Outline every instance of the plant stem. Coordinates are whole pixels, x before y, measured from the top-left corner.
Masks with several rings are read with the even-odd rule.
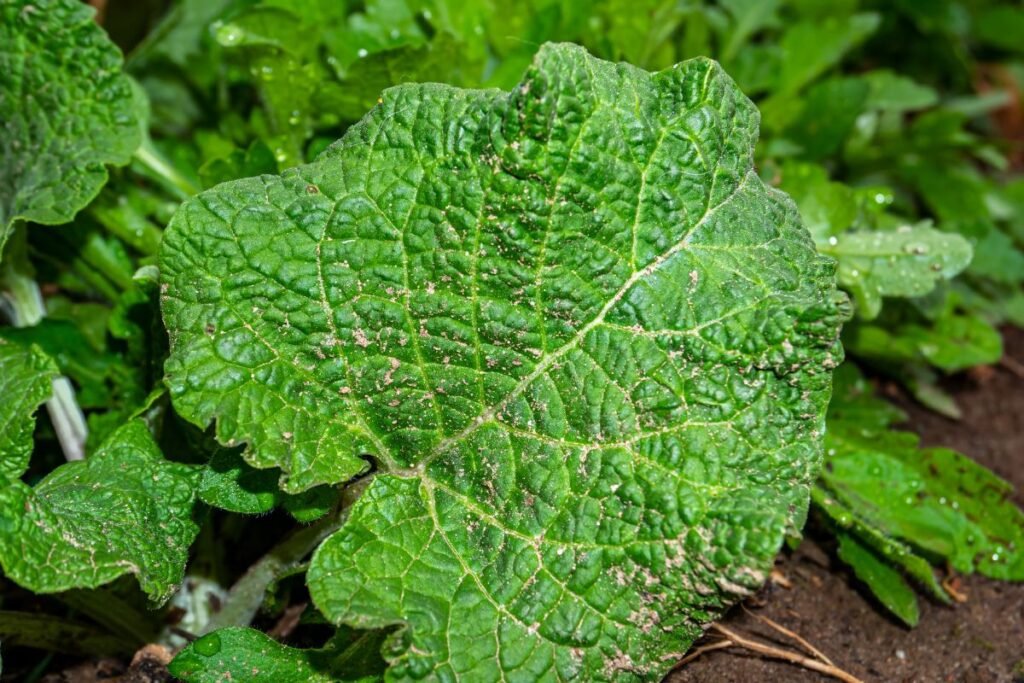
[[[53,379],[53,396],[45,403],[66,461],[82,460],[88,431],[84,416],[75,398],[74,388],[65,376]],[[18,327],[28,327],[38,324],[46,314],[40,289],[35,279],[24,274],[8,263],[0,273],[0,282],[4,287],[4,297],[8,300],[13,326]]]
[[[203,630],[203,634],[228,626],[248,626],[263,603],[268,586],[283,573],[300,562],[343,523],[345,511],[336,509],[312,525],[296,530],[254,564],[249,569],[232,587],[222,609],[213,616]]]
[[[150,176],[179,199],[183,201],[199,192],[199,188],[172,166],[156,148],[147,137],[134,153],[134,158],[142,164]]]

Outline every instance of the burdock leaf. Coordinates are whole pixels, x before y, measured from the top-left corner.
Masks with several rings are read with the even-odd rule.
[[[36,347],[24,348],[0,338],[0,396],[5,397],[0,403],[0,487],[4,478],[15,479],[21,476],[27,469],[33,446],[32,436],[35,425],[35,414],[37,409],[52,393],[52,381],[59,375],[54,361]]]
[[[13,221],[20,219],[55,225],[67,222],[96,195],[107,180],[106,164],[125,165],[141,141],[142,99],[122,69],[122,54],[93,20],[94,9],[79,0],[0,0],[0,248],[6,239]]]
[[[201,426],[213,422],[223,444],[249,444],[244,457],[256,467],[281,467],[288,492],[350,479],[376,461],[378,469],[341,530],[319,547],[307,574],[313,599],[328,619],[362,629],[402,624],[387,650],[390,677],[657,680],[715,616],[761,584],[785,533],[801,526],[818,464],[832,369],[841,357],[836,335],[846,309],[835,290],[833,262],[818,255],[790,200],[763,184],[752,167],[758,112],[714,62],[694,59],[656,74],[599,60],[573,45],[547,45],[512,93],[409,84],[385,91],[380,104],[313,163],[286,172],[219,185],[183,205],[170,225],[162,248],[163,310],[173,348],[166,373],[177,411]]]
[[[99,586],[127,573],[135,573],[142,588],[154,602],[162,603],[172,595],[181,581],[189,547],[199,529],[193,518],[197,473],[191,466],[165,461],[142,421],[133,421],[120,428],[88,459],[61,465],[32,488],[20,481],[9,482],[0,489],[0,564],[8,578],[33,592],[44,593]]]

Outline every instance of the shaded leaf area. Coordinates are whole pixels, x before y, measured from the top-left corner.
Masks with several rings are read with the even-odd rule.
[[[59,466],[32,488],[20,481],[8,482],[0,491],[0,563],[9,579],[35,592],[46,593],[81,587],[97,587],[127,573],[135,574],[141,586],[154,603],[163,603],[174,593],[182,579],[189,548],[199,528],[193,519],[197,473],[193,467],[165,461],[142,421],[132,421],[117,430],[90,459]]]
[[[129,655],[133,650],[122,639],[98,629],[93,625],[81,623],[62,617],[4,610],[0,612],[0,635],[6,648],[26,647],[78,655],[112,654]]]
[[[143,97],[122,72],[122,54],[93,20],[93,9],[75,0],[4,0],[0,5],[0,116],[4,132],[0,139],[0,249],[6,240],[13,221],[19,219],[48,224],[66,223],[98,193],[108,178],[106,164],[125,165],[142,140]]]
[[[366,469],[369,453],[380,467],[339,531],[315,552],[307,578],[312,598],[329,620],[362,628],[408,623],[401,648],[388,653],[394,674],[489,678],[503,675],[617,678],[662,674],[717,613],[761,583],[785,532],[800,527],[817,464],[831,369],[841,360],[835,338],[845,311],[829,261],[817,255],[791,204],[752,172],[757,111],[713,62],[697,59],[656,74],[597,60],[576,46],[548,45],[511,94],[421,84],[388,90],[379,106],[313,163],[284,173],[220,185],[182,206],[169,227],[162,250],[163,309],[172,342],[167,379],[177,411],[200,426],[213,422],[223,445],[248,444],[243,457],[258,468],[280,467],[283,490],[293,493],[350,478]]]
[[[319,486],[297,494],[286,494],[277,486],[282,472],[277,469],[255,469],[244,460],[239,449],[216,449],[207,466],[203,469],[198,490],[199,498],[208,504],[228,511],[246,514],[263,514],[281,505],[300,522],[312,522],[328,512],[338,497],[337,489],[329,486]]]
[[[387,632],[358,633],[342,629],[321,649],[299,649],[280,644],[262,632],[246,628],[226,628],[207,635],[190,644],[175,659],[170,667],[171,674],[187,683],[212,683],[225,680],[244,680],[253,683],[331,683],[341,681],[360,683],[382,681],[386,664],[379,653]]]
[[[837,372],[837,388],[830,410],[824,469],[814,499],[819,508],[841,529],[840,559],[849,563],[884,605],[909,624],[916,622],[916,610],[907,603],[905,581],[879,567],[882,562],[900,569],[939,599],[949,601],[925,562],[944,563],[958,571],[1011,580],[1024,580],[1024,513],[1011,501],[1012,487],[985,468],[949,448],[918,448],[918,437],[910,432],[893,431],[890,426],[904,417],[899,411],[871,395],[870,385],[849,365]]]
[[[5,397],[0,404],[0,475],[7,479],[14,479],[21,476],[28,466],[33,446],[33,434],[36,410],[52,393],[52,382],[59,374],[52,360],[37,347],[25,348],[0,340],[0,396]]]

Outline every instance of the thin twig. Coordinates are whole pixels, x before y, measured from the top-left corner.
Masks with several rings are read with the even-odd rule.
[[[960,588],[960,580],[958,576],[954,574],[952,568],[947,567],[948,574],[941,582],[941,586],[952,599],[958,603],[964,603],[968,601],[968,596],[966,592]]]
[[[797,665],[832,677],[847,683],[863,683],[863,681],[833,665],[800,654],[762,643],[746,638],[719,624],[713,624],[710,629],[729,639],[735,644],[767,657],[783,660]]]
[[[1012,357],[1007,355],[1003,355],[998,362],[1000,366],[1006,369],[1020,379],[1024,379],[1024,364],[1023,364]]]
[[[834,662],[822,652],[803,637],[791,630],[784,627],[768,617],[754,613],[743,606],[742,608],[747,615],[765,624],[774,630],[788,637],[803,647],[810,654],[825,663],[834,666]]]
[[[678,669],[708,652],[731,647],[736,644],[731,641],[726,639],[702,645],[698,647],[681,659],[673,666],[673,670]]]

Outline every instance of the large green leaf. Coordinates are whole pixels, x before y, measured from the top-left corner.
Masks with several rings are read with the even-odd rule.
[[[156,602],[163,602],[172,595],[181,581],[189,547],[199,529],[192,518],[197,474],[191,466],[165,461],[142,421],[133,421],[120,428],[87,460],[63,464],[32,488],[18,480],[0,487],[0,563],[9,579],[33,591],[44,593],[99,586],[127,573],[135,573],[143,590]]]
[[[162,249],[163,309],[173,348],[166,375],[178,412],[201,426],[214,421],[222,444],[249,443],[244,457],[256,467],[280,467],[289,492],[347,479],[367,469],[366,453],[379,468],[341,530],[317,550],[307,577],[315,603],[331,620],[361,628],[406,624],[391,651],[392,674],[487,680],[497,677],[627,679],[662,675],[720,611],[761,584],[786,533],[801,526],[817,464],[832,367],[841,359],[836,334],[846,308],[834,289],[834,264],[818,255],[791,202],[763,184],[751,167],[758,112],[712,61],[693,60],[655,74],[594,59],[574,45],[548,45],[512,93],[409,84],[384,92],[381,104],[314,163],[272,176],[223,184],[186,203],[173,218]]]
[[[0,248],[6,239],[12,222],[18,218],[48,224],[66,223],[97,194],[107,178],[106,164],[125,164],[141,141],[141,102],[135,88],[122,72],[122,54],[92,20],[94,10],[78,0],[0,0],[0,131]]]
[[[52,360],[36,347],[23,348],[0,338],[0,396],[4,397],[0,405],[0,487],[4,480],[20,477],[27,468],[33,445],[32,440],[36,409],[52,394],[52,381],[59,375],[56,366]]]

